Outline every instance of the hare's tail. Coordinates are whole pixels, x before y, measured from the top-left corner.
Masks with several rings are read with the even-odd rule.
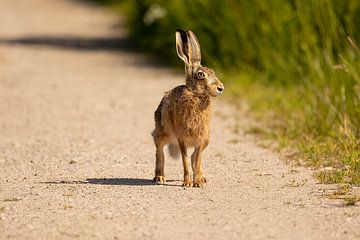
[[[174,143],[170,143],[168,146],[168,149],[169,155],[175,159],[178,159],[180,155],[180,150],[178,144]]]

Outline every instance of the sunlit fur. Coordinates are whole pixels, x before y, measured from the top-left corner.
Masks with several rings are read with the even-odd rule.
[[[177,149],[180,150],[183,162],[184,170],[184,178],[183,185],[189,187],[191,186],[200,187],[207,181],[203,176],[201,162],[202,151],[205,149],[209,142],[210,136],[210,125],[212,97],[218,96],[224,87],[217,77],[212,69],[204,67],[199,63],[194,64],[186,64],[186,85],[180,85],[165,94],[155,112],[155,128],[152,134],[153,136],[156,148],[156,165],[154,181],[160,183],[165,182],[164,173],[164,156],[163,149],[166,144],[170,144],[169,151],[172,156],[176,155]],[[193,178],[191,181],[188,165],[187,147],[194,147],[194,151],[191,157],[191,164],[193,172]],[[198,79],[198,73],[204,78]]]

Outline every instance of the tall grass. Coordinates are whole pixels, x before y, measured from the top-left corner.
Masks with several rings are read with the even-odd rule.
[[[192,29],[197,35],[201,44],[204,61],[222,73],[223,81],[237,89],[236,93],[248,99],[266,122],[267,113],[272,112],[277,120],[270,123],[278,139],[300,149],[308,163],[315,166],[331,166],[338,169],[334,181],[344,180],[356,184],[360,184],[360,54],[358,42],[360,44],[360,1],[356,0],[339,1],[335,0],[284,0],[262,1],[232,0],[221,1],[215,0],[125,0],[121,1],[105,0],[105,2],[125,2],[129,5],[128,18],[131,37],[141,48],[154,54],[169,59],[175,64],[179,65],[174,46],[174,31],[178,28]]]

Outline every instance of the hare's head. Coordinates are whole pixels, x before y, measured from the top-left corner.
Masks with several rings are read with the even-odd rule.
[[[214,70],[209,68],[201,66],[201,55],[200,46],[198,41],[194,33],[190,31],[185,31],[179,28],[176,32],[176,47],[178,56],[183,60],[185,64],[186,80],[186,85],[194,92],[202,94],[205,93],[213,97],[215,97],[221,94],[224,88],[224,86],[215,74]]]

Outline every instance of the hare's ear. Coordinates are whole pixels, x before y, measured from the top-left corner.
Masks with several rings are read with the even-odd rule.
[[[178,29],[176,32],[176,48],[178,56],[184,61],[186,65],[188,65],[190,64],[189,51],[189,41],[187,33],[183,30],[182,29]]]
[[[201,54],[200,45],[195,35],[192,31],[187,31],[187,35],[188,35],[190,49],[189,50],[189,58],[191,63],[195,65],[201,63]]]

